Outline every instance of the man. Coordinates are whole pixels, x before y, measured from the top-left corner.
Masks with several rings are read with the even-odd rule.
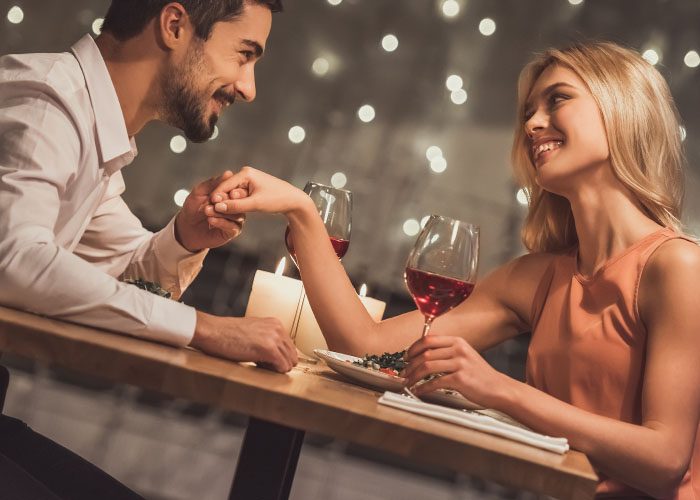
[[[75,44],[70,53],[17,55],[0,58],[0,303],[53,317],[177,345],[189,345],[230,359],[260,362],[284,373],[296,364],[296,350],[278,321],[271,319],[229,318],[212,316],[122,282],[125,277],[156,282],[178,298],[200,270],[207,249],[223,245],[241,232],[244,216],[210,213],[209,197],[215,187],[233,174],[229,172],[195,186],[178,215],[162,230],[154,234],[145,230],[119,197],[125,188],[120,170],[137,155],[134,138],[149,121],[160,120],[182,129],[192,142],[207,141],[221,112],[238,99],[251,102],[255,96],[254,65],[262,55],[271,26],[272,12],[281,10],[281,0],[183,0],[169,3],[164,0],[113,0],[105,19],[102,34],[95,41],[88,35]],[[76,493],[60,489],[74,479],[69,472],[75,461],[67,460],[59,475],[30,469],[38,462],[29,450],[21,461],[16,454],[9,457],[45,485],[47,480],[60,485],[50,490],[75,498]],[[41,445],[18,441],[25,431],[6,417],[0,435],[15,436],[16,449]],[[0,475],[8,460],[9,448],[0,448]],[[107,498],[103,491],[85,497]]]

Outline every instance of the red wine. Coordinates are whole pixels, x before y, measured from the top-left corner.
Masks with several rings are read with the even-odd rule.
[[[344,256],[347,251],[349,247],[349,240],[334,237],[330,237],[330,241],[337,256],[340,260]],[[294,245],[290,233],[290,229],[288,225],[285,234],[285,243],[288,251],[291,257],[295,264],[297,264],[296,259],[296,254],[294,249]]]
[[[333,237],[330,237],[330,241],[333,247],[335,252],[339,259],[342,259],[346,253],[349,247],[349,240],[342,239]]]
[[[425,315],[432,318],[439,316],[461,303],[472,293],[475,284],[464,281],[441,276],[431,273],[410,268],[406,268],[405,275],[407,286],[419,310]]]

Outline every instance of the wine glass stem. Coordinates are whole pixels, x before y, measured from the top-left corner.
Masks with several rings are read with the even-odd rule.
[[[432,324],[432,322],[434,318],[426,316],[422,334],[422,337],[424,337],[428,334]]]

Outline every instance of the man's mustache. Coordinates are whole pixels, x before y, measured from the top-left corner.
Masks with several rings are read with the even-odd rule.
[[[236,99],[236,95],[235,94],[231,94],[221,89],[218,89],[214,94],[214,98],[229,105],[233,104],[234,103]]]

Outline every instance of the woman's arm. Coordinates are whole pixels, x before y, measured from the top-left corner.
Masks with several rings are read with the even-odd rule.
[[[377,323],[369,316],[331,246],[328,235],[313,203],[304,193],[285,182],[253,169],[245,168],[223,183],[215,192],[227,192],[235,188],[248,189],[248,197],[224,202],[217,210],[226,213],[257,211],[283,214],[288,218],[295,245],[295,252],[308,298],[320,327],[331,349],[358,355],[404,350],[421,336],[423,317],[417,310]],[[462,336],[481,351],[526,330],[532,296],[549,262],[549,256],[528,256],[505,265],[478,283],[472,296],[459,306],[434,322],[432,332],[436,334]]]
[[[700,415],[700,291],[696,278],[700,275],[700,248],[684,241],[673,240],[661,246],[650,260],[641,281],[638,301],[640,314],[647,328],[648,340],[642,399],[642,423],[636,425],[593,414],[565,403],[541,391],[496,372],[469,346],[457,339],[442,337],[427,338],[413,346],[409,352],[411,362],[407,371],[408,383],[413,384],[430,373],[446,373],[441,377],[416,388],[419,395],[443,387],[457,390],[473,401],[502,411],[535,430],[548,434],[567,437],[572,447],[584,452],[598,469],[608,476],[654,496],[666,496],[677,487],[686,471],[691,457]]]

